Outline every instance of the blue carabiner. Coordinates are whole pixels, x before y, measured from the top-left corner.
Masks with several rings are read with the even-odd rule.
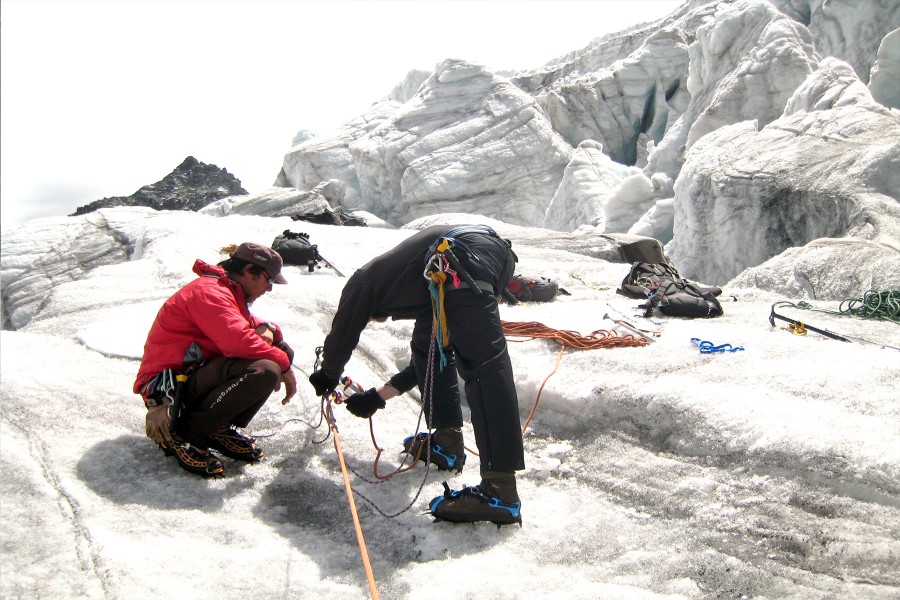
[[[691,338],[691,342],[698,346],[701,353],[707,354],[709,353],[742,351],[745,349],[741,346],[733,347],[731,344],[727,343],[717,346],[708,341],[702,341],[698,338]]]

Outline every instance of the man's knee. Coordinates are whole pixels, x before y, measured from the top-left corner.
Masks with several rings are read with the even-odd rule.
[[[261,386],[274,390],[280,381],[281,377],[281,371],[279,366],[274,361],[263,359],[252,362],[250,366],[250,370],[259,381]]]

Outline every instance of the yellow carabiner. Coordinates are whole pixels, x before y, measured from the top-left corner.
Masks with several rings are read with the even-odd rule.
[[[801,322],[797,323],[792,323],[789,328],[793,334],[797,335],[807,335],[807,327]]]

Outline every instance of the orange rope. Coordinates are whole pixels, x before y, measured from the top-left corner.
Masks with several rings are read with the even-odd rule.
[[[327,419],[334,437],[334,444],[341,466],[346,491],[357,538],[372,600],[379,600],[379,596],[370,562],[353,495],[353,491],[349,479],[348,471],[342,451],[336,421],[334,417],[330,401],[327,404]]]
[[[545,385],[552,375],[554,375],[558,368],[564,351],[565,351],[565,345],[561,345],[554,368],[547,376],[542,383],[536,396],[536,398],[532,408],[525,422],[522,427],[522,433],[524,434],[537,408],[541,394]]]
[[[638,347],[650,344],[647,339],[630,335],[620,336],[616,332],[607,330],[595,330],[586,336],[574,331],[553,329],[539,322],[516,322],[500,321],[506,338],[526,338],[512,341],[527,341],[535,339],[550,339],[560,345],[560,350],[553,368],[541,384],[530,412],[522,428],[522,433],[525,432],[536,411],[543,390],[547,382],[557,372],[563,353],[568,346],[577,349],[593,349],[623,347]],[[383,451],[377,443],[371,417],[369,421],[371,438],[377,453],[373,466],[374,476],[380,480],[387,480],[397,474],[413,469],[421,456],[422,446],[420,446],[417,455],[409,466],[402,465],[392,472],[386,475],[379,474],[378,469],[379,460]],[[354,387],[360,392],[363,388],[348,378],[345,381],[345,391],[350,387]],[[480,456],[477,452],[465,445],[466,451],[475,456]]]
[[[395,475],[411,470],[415,467],[417,463],[420,459],[425,445],[420,444],[415,456],[409,465],[404,466],[402,464],[390,473],[382,476],[379,472],[379,461],[384,449],[378,445],[375,436],[372,417],[369,417],[369,425],[372,442],[377,452],[373,465],[373,473],[376,478],[383,481],[391,478]]]
[[[646,339],[630,335],[620,336],[616,332],[607,330],[596,330],[585,336],[575,331],[561,330],[554,329],[537,322],[513,322],[501,321],[504,333],[509,338],[526,338],[520,341],[525,341],[533,339],[551,339],[563,345],[577,349],[593,349],[619,347],[632,347],[643,346],[649,344]]]
[[[526,341],[536,339],[551,339],[561,346],[556,362],[551,372],[543,381],[538,391],[532,408],[522,428],[524,434],[538,406],[542,392],[547,382],[556,372],[560,364],[563,353],[568,346],[577,349],[593,349],[619,347],[630,347],[645,346],[650,342],[646,339],[629,335],[619,336],[615,332],[604,330],[597,330],[586,336],[573,331],[561,330],[554,329],[537,322],[513,322],[501,321],[505,336],[509,338],[527,338],[513,341]]]

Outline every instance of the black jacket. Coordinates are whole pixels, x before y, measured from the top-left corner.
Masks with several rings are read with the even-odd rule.
[[[425,278],[426,261],[431,245],[452,227],[439,225],[427,228],[411,236],[389,251],[375,258],[354,273],[344,287],[330,331],[324,342],[322,370],[330,377],[338,379],[359,341],[359,337],[371,318],[415,319],[432,313],[431,295],[428,288],[430,281]],[[508,242],[498,237],[479,234],[464,234],[459,237],[464,240],[478,258],[471,260],[460,251],[458,257],[474,279],[487,281],[495,285],[495,295],[499,295],[513,275],[515,259]]]

